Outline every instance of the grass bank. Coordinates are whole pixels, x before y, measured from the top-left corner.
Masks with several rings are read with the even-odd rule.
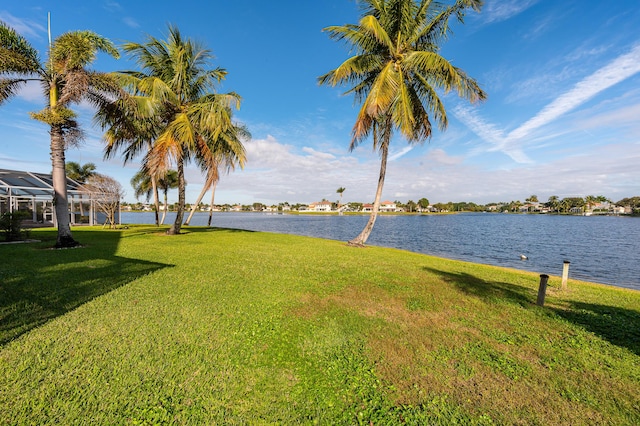
[[[53,230],[34,230],[31,235],[42,243],[0,246],[0,405],[0,423],[9,424],[361,424],[640,424],[640,292],[572,281],[567,292],[559,291],[559,279],[552,276],[545,308],[535,306],[538,278],[536,274],[443,259],[386,248],[353,249],[340,242],[286,235],[230,230],[187,228],[184,235],[169,238],[152,227],[136,226],[126,230],[74,229],[74,236],[85,245],[82,249],[50,250],[56,238]]]

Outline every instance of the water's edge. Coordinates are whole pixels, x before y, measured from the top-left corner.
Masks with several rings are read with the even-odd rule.
[[[466,213],[450,215],[407,215],[379,216],[368,243],[372,245],[395,248],[447,258],[530,271],[552,275],[561,275],[564,260],[570,261],[570,278],[640,290],[640,278],[638,272],[640,245],[640,219],[625,217],[584,217],[549,215],[529,215]],[[344,241],[348,241],[358,234],[368,219],[368,215],[299,215],[252,213],[214,213],[211,226],[300,235]],[[122,223],[141,224],[154,224],[154,213],[134,213],[122,212]],[[190,223],[194,226],[206,226],[209,213],[196,213]],[[172,223],[176,215],[168,212],[165,224]],[[528,260],[520,260],[523,253]]]

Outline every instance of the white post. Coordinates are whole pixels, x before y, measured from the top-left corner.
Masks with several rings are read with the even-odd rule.
[[[570,261],[566,260],[563,263],[563,267],[562,280],[561,287],[562,291],[567,289],[567,284],[569,269]]]

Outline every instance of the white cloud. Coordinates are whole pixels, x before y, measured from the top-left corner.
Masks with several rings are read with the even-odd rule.
[[[130,17],[124,17],[123,20],[124,24],[131,28],[136,29],[140,27],[140,24],[134,19]]]
[[[612,62],[576,84],[573,89],[565,93],[544,108],[535,116],[507,135],[507,139],[511,141],[523,139],[536,129],[545,125],[590,99],[606,89],[624,80],[640,71],[640,45],[638,45],[628,53],[617,58]]]
[[[426,158],[427,161],[432,161],[438,164],[451,165],[457,165],[462,163],[463,158],[458,156],[450,156],[442,149],[432,149],[427,153]]]
[[[33,37],[37,38],[41,38],[42,34],[46,34],[47,31],[45,27],[30,20],[18,18],[9,13],[5,11],[0,11],[0,20],[4,22],[24,37],[28,38]]]
[[[494,23],[507,20],[521,13],[535,4],[540,0],[490,0],[485,3],[482,12],[483,17],[487,23]]]
[[[407,193],[407,199],[428,198],[431,202],[468,201],[482,203],[517,200],[536,193],[542,201],[553,195],[564,197],[594,194],[607,196],[615,201],[637,193],[637,183],[640,179],[640,171],[636,166],[640,160],[640,144],[631,145],[622,143],[598,147],[587,147],[578,154],[558,158],[541,165],[526,165],[506,170],[488,170],[481,165],[473,165],[462,162],[446,161],[448,157],[443,150],[431,150],[419,159],[404,159],[389,166],[384,193]]]
[[[388,159],[389,162],[395,161],[411,151],[413,148],[413,146],[407,146],[405,147],[399,151],[391,154]]]
[[[639,72],[640,72],[640,45],[636,45],[629,53],[622,55],[576,84],[573,88],[558,97],[546,106],[537,114],[509,133],[505,135],[503,130],[479,117],[473,110],[466,106],[459,106],[455,108],[454,113],[463,123],[490,146],[486,151],[501,151],[510,157],[517,163],[527,163],[532,161],[523,150],[527,143],[532,142],[534,132],[556,120],[570,111],[583,104],[605,90]],[[480,147],[474,153],[480,152]]]
[[[303,146],[302,151],[308,154],[312,157],[314,157],[320,159],[328,160],[332,160],[336,158],[333,154],[320,152],[310,147],[304,147]]]

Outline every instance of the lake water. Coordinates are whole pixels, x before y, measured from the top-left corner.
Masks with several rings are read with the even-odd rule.
[[[640,290],[640,217],[535,215],[488,213],[463,213],[451,215],[407,215],[379,216],[367,244],[396,248],[448,258],[513,268],[552,275],[562,275],[563,261],[570,261],[570,278],[608,284]],[[358,235],[368,220],[368,215],[290,215],[258,213],[214,213],[212,225],[217,227],[292,234],[347,241]],[[154,213],[122,213],[122,223],[154,223]],[[206,225],[209,213],[196,213],[190,224],[195,226]],[[169,213],[164,224],[171,224],[176,215]],[[520,260],[520,254],[525,254],[529,260]]]

